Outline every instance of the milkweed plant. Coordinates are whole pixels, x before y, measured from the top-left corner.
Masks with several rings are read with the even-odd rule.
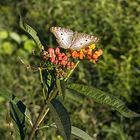
[[[94,139],[81,129],[71,125],[70,117],[67,110],[62,103],[62,99],[65,100],[66,89],[70,89],[70,90],[88,97],[92,99],[98,103],[107,105],[119,112],[120,112],[122,116],[127,117],[139,117],[140,114],[134,112],[129,109],[121,100],[114,96],[106,93],[96,88],[91,87],[87,85],[84,85],[76,83],[70,83],[69,80],[70,77],[74,72],[79,63],[82,63],[82,59],[87,59],[94,65],[103,53],[102,49],[97,49],[95,43],[91,44],[88,46],[79,50],[65,49],[65,50],[59,46],[54,48],[52,47],[45,48],[42,44],[38,36],[36,31],[30,26],[24,22],[22,18],[20,18],[20,27],[32,37],[36,44],[38,50],[40,61],[38,65],[37,72],[39,72],[41,87],[42,94],[39,95],[43,97],[43,105],[38,116],[34,122],[32,121],[30,113],[27,106],[19,99],[13,94],[8,91],[2,90],[0,91],[0,95],[3,96],[9,100],[9,107],[10,117],[12,118],[15,129],[16,136],[17,140],[25,140],[28,136],[28,140],[32,140],[35,136],[36,131],[37,132],[40,125],[50,111],[50,117],[52,117],[54,122],[50,126],[50,124],[43,126],[46,127],[51,127],[56,128],[64,140],[70,140],[74,137],[84,140],[92,140]],[[27,135],[25,130],[27,126],[30,131]],[[32,66],[29,67],[32,69]],[[45,73],[45,76],[42,74]],[[50,79],[51,76],[51,81]]]

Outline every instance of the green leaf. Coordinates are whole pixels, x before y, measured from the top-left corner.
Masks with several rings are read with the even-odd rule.
[[[0,31],[0,40],[3,39],[9,38],[8,37],[8,32],[4,30]]]
[[[56,82],[57,87],[59,91],[59,94],[62,95],[63,99],[65,98],[65,82],[59,79],[57,79]]]
[[[10,101],[10,115],[14,121],[15,127],[17,131],[16,130],[17,139],[22,140],[24,140],[25,136],[25,117],[24,112],[25,114],[26,106],[20,101],[19,101],[16,103],[13,98],[13,101]],[[15,96],[14,98],[16,98]]]
[[[3,52],[5,54],[11,55],[13,53],[14,49],[14,48],[13,44],[7,41],[3,43],[1,49],[2,49],[1,52]]]
[[[16,104],[20,103],[21,101],[8,90],[2,89],[0,89],[0,96],[4,98],[8,101],[13,103]],[[24,116],[25,114],[25,122],[30,125],[32,126],[32,123],[30,113],[28,109],[26,107],[25,111]]]
[[[18,43],[22,42],[21,41],[21,39],[19,35],[15,32],[11,32],[10,31],[9,36]]]
[[[80,129],[74,126],[72,126],[71,129],[72,129],[71,132],[73,138],[77,138],[79,140],[79,139],[84,140],[93,140],[93,138],[87,134],[87,133]],[[51,127],[53,128],[57,128],[58,129],[56,125],[54,123],[50,125],[46,125],[39,128],[38,130],[45,129],[47,129]]]
[[[84,99],[83,99],[82,95],[77,94],[77,92],[73,90],[66,89],[66,94],[67,92],[66,96],[70,103],[71,101],[72,103],[73,104],[77,106],[78,105],[79,107],[79,104],[83,104]],[[69,100],[69,99],[70,99],[71,100]]]
[[[70,140],[71,138],[71,125],[70,118],[67,111],[63,105],[58,100],[54,99],[50,102],[48,102],[48,105],[50,109],[52,116],[54,119],[56,125],[58,129],[64,140]]]
[[[33,125],[31,120],[31,116],[29,111],[26,107],[22,102],[22,101],[17,98],[17,97],[13,95],[14,99],[13,97],[12,102],[14,102],[14,104],[18,105],[19,103],[23,106],[21,107],[25,107],[25,112],[24,113],[25,117],[25,121],[28,125],[32,126]],[[21,111],[22,111],[22,110],[21,109]]]
[[[76,127],[72,126],[72,136],[75,137],[79,140],[79,139],[84,140],[93,140],[93,138],[87,134],[87,133],[80,129]]]
[[[140,114],[136,113],[132,111],[128,108],[127,107],[121,100],[114,96],[106,93],[96,88],[91,87],[79,84],[69,84],[67,87],[70,89],[75,90],[77,92],[92,98],[94,100],[99,103],[108,105],[112,107],[123,115],[123,116],[128,117],[140,117]]]
[[[24,61],[29,59],[29,54],[23,49],[21,48],[17,50],[16,53],[17,56],[21,56],[19,57],[26,59]]]
[[[25,41],[24,45],[24,49],[28,51],[30,53],[32,53],[32,51],[35,46],[35,44],[33,40],[28,40],[26,41]]]
[[[39,47],[39,48],[41,52],[43,48],[44,49],[43,45],[42,45],[40,40],[38,36],[36,31],[30,26],[23,21],[22,17],[20,17],[20,27],[30,35],[34,40],[38,47]]]

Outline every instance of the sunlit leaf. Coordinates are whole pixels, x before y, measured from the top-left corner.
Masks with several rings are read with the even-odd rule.
[[[0,39],[4,39],[8,38],[8,32],[3,30],[4,31],[0,31]]]
[[[67,111],[61,103],[62,102],[57,101],[59,100],[54,99],[50,102],[48,102],[48,105],[52,114],[52,116],[54,119],[56,125],[60,133],[64,139],[65,140],[70,140],[71,138],[71,124],[69,116]]]
[[[85,132],[82,130],[76,127],[72,126],[72,136],[78,138],[78,140],[80,139],[83,140],[95,140]]]
[[[1,49],[2,51],[0,52],[3,52],[5,54],[9,54],[9,55],[13,53],[14,49],[14,48],[13,44],[7,41],[3,43]]]
[[[26,41],[25,41],[24,45],[24,49],[28,51],[30,53],[32,53],[32,51],[35,46],[35,44],[33,40],[28,40]]]
[[[42,46],[44,45],[42,45],[40,40],[38,36],[36,31],[30,26],[23,21],[22,17],[20,17],[20,27],[30,35],[34,40],[38,47],[39,47],[40,51],[45,48]]]
[[[82,130],[74,126],[71,126],[71,130],[72,138],[77,138],[79,140],[95,140],[85,132]],[[53,128],[57,128],[58,129],[56,125],[54,123],[50,125],[46,125],[39,128],[39,130],[42,129],[47,129],[52,127]]]
[[[19,35],[15,32],[11,32],[10,31],[9,36],[18,43],[22,42],[21,41],[21,39]]]
[[[75,90],[75,91],[84,95],[90,97],[94,100],[99,103],[108,105],[112,107],[123,115],[123,116],[128,117],[140,117],[140,114],[136,113],[132,111],[128,108],[127,107],[120,99],[112,95],[106,93],[96,88],[91,87],[79,84],[69,84],[67,87],[70,89]]]

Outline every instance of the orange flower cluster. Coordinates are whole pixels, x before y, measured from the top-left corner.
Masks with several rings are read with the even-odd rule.
[[[58,48],[52,49],[54,48],[49,48],[47,49],[49,50],[45,51],[42,52],[42,56],[43,60],[48,60],[53,64],[60,65],[67,68],[68,69],[72,69],[74,66],[74,62],[71,62],[66,54],[62,52],[61,54],[60,49],[61,48],[56,47]]]
[[[96,63],[96,62],[100,56],[101,56],[103,52],[102,49],[96,50],[95,49],[95,44],[93,44],[88,47],[79,51],[72,51],[71,49],[68,55],[73,57],[74,58],[79,58],[81,60],[85,58],[89,59],[91,62]]]
[[[73,50],[68,50],[68,52],[67,53],[61,52],[60,53],[60,48],[58,48],[58,47],[54,49],[49,47],[47,51],[43,50],[41,55],[43,60],[44,60],[56,66],[55,69],[56,67],[56,73],[57,77],[62,78],[62,77],[66,77],[67,75],[67,70],[69,69],[73,69],[75,65],[75,63],[71,61],[70,62],[70,58],[75,58],[73,59],[77,58],[81,60],[85,58],[89,59],[91,62],[96,63],[98,59],[102,54],[102,50],[101,49],[97,50],[95,49],[95,45],[93,44],[88,47],[79,51]]]

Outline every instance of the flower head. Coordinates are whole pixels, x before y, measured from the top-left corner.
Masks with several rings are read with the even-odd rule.
[[[68,57],[71,57],[75,59],[76,58],[81,59],[79,60],[83,60],[85,58],[89,59],[90,61],[96,63],[97,59],[98,61],[98,56],[99,58],[102,54],[104,52],[100,49],[98,50],[94,49],[96,48],[95,44],[91,44],[91,45],[85,48],[80,50],[81,51],[77,50],[79,51],[74,50],[74,51],[71,50],[68,55],[70,56]]]
[[[102,54],[103,53],[102,49],[97,50],[94,48],[96,48],[95,44],[93,44],[83,49],[79,50],[69,50],[66,52],[67,53],[61,52],[60,48],[58,48],[58,47],[54,49],[52,48],[48,48],[48,50],[42,52],[42,56],[43,60],[46,60],[57,68],[56,73],[57,71],[57,77],[59,74],[59,77],[66,75],[66,71],[69,69],[73,69],[75,65],[75,62],[74,64],[73,59],[78,59],[82,60],[85,59],[85,58],[94,63],[96,63],[98,59]]]

